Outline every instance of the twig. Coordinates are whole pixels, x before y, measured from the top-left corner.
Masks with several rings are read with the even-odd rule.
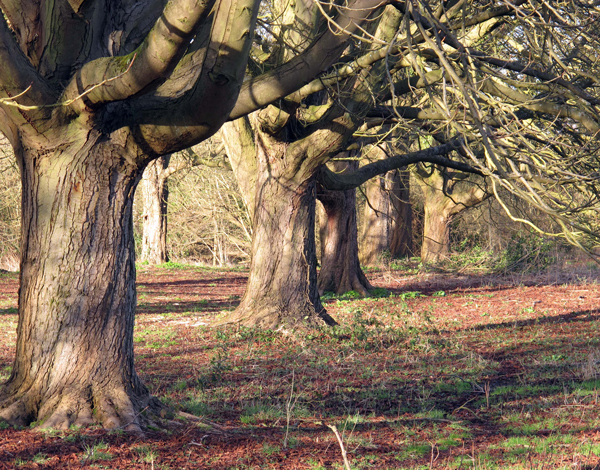
[[[351,468],[343,442],[343,441],[336,426],[334,425],[327,425],[334,433],[338,441],[342,454],[344,462],[345,469],[347,470],[351,470]]]
[[[293,369],[292,374],[292,380],[289,398],[286,404],[286,431],[284,439],[284,443],[283,448],[287,448],[288,444],[288,440],[290,423],[291,413],[297,401],[298,397],[297,396],[293,403],[292,402],[294,387],[295,376],[295,372]]]

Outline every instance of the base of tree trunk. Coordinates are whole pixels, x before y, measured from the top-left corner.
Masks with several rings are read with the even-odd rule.
[[[121,429],[126,432],[141,433],[147,425],[156,425],[155,421],[171,415],[162,403],[146,391],[139,396],[127,392],[126,386],[97,383],[78,389],[66,389],[59,393],[47,391],[43,393],[31,389],[24,393],[9,394],[10,398],[0,399],[0,419],[14,426],[29,426],[34,422],[38,428],[66,430],[73,426],[83,427],[98,423],[106,429]]]
[[[250,328],[271,329],[296,329],[313,328],[323,326],[334,326],[338,324],[332,317],[323,310],[319,313],[313,308],[309,306],[303,309],[295,309],[292,311],[281,308],[277,308],[270,304],[262,307],[255,305],[246,307],[242,305],[230,314],[218,320],[213,324],[214,326],[233,325],[237,325]]]
[[[321,296],[325,292],[333,292],[336,294],[343,294],[352,291],[356,292],[365,297],[369,296],[373,287],[368,280],[359,265],[351,272],[345,272],[339,273],[329,272],[329,276],[320,275],[318,282],[319,293]]]

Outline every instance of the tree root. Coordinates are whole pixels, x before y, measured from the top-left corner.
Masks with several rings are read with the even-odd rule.
[[[48,399],[33,399],[34,395],[41,396],[30,391],[15,399],[10,397],[0,402],[0,419],[5,421],[14,426],[28,426],[35,422],[35,427],[42,429],[49,429],[68,430],[71,426],[86,427],[95,424],[99,424],[109,430],[121,429],[130,433],[142,434],[145,427],[150,423],[149,416],[161,418],[166,416],[166,409],[157,399],[148,394],[141,397],[129,397],[124,387],[113,387],[109,390],[105,390],[93,392],[93,388],[100,387],[85,387],[75,391],[53,393]]]
[[[271,306],[262,308],[256,307],[246,307],[240,306],[232,313],[214,322],[212,326],[237,325],[252,328],[270,329],[287,328],[295,329],[298,328],[313,328],[327,325],[332,327],[338,323],[324,310],[318,314],[314,308],[307,308],[292,312],[284,309]]]

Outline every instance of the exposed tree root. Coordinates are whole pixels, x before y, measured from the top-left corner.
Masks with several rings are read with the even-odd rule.
[[[124,387],[111,387],[89,386],[73,390],[58,392],[54,392],[47,398],[41,393],[30,390],[22,394],[0,400],[0,419],[5,421],[14,426],[28,426],[35,422],[37,428],[67,430],[72,426],[83,427],[98,423],[108,430],[120,429],[132,433],[142,433],[144,428],[151,423],[150,419],[164,417],[168,414],[161,402],[146,392],[140,396],[130,396]]]
[[[266,306],[262,308],[256,307],[245,307],[241,305],[235,311],[212,324],[215,326],[230,325],[238,325],[253,328],[269,329],[288,328],[313,328],[323,326],[333,326],[337,324],[333,318],[323,310],[318,314],[314,308],[308,307],[292,311],[288,309],[279,308],[272,306]]]

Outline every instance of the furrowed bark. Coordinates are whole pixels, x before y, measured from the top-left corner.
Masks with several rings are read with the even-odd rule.
[[[315,217],[315,183],[314,172],[298,170],[293,159],[286,155],[290,150],[288,145],[259,131],[256,143],[257,179],[253,223],[252,258],[248,282],[244,296],[236,311],[219,322],[255,327],[268,328],[310,326],[335,323],[325,311],[320,301],[317,286],[316,259],[316,248],[314,235]]]
[[[0,69],[0,93],[3,98],[11,98],[22,94],[13,102],[29,106],[37,106],[53,102],[57,95],[51,89],[31,64],[16,43],[14,36],[4,18],[0,16],[0,61],[3,65]],[[40,109],[30,111],[28,115],[21,113],[19,109],[13,106],[3,105],[4,112],[9,116],[13,122],[33,127],[34,132],[44,125],[42,121],[47,118],[49,114],[48,110]]]
[[[71,425],[86,425],[97,421],[105,427],[139,431],[143,423],[142,411],[159,412],[162,406],[149,393],[136,374],[133,361],[133,328],[136,299],[132,215],[133,194],[141,176],[142,167],[134,163],[140,155],[127,146],[127,135],[115,136],[107,141],[99,132],[75,132],[77,138],[52,148],[40,148],[40,142],[25,142],[23,146],[22,184],[23,188],[19,319],[16,356],[10,380],[3,386],[0,396],[0,418],[22,426],[36,421],[39,426],[66,429]]]
[[[320,187],[317,193],[317,197],[323,208],[320,213],[321,267],[318,278],[318,288],[321,295],[326,291],[341,294],[351,291],[355,291],[364,296],[368,295],[372,287],[360,267],[358,255],[358,236],[356,212],[356,197],[355,190],[341,191],[329,191]],[[357,162],[333,162],[331,165],[336,173],[347,171],[356,166]]]

